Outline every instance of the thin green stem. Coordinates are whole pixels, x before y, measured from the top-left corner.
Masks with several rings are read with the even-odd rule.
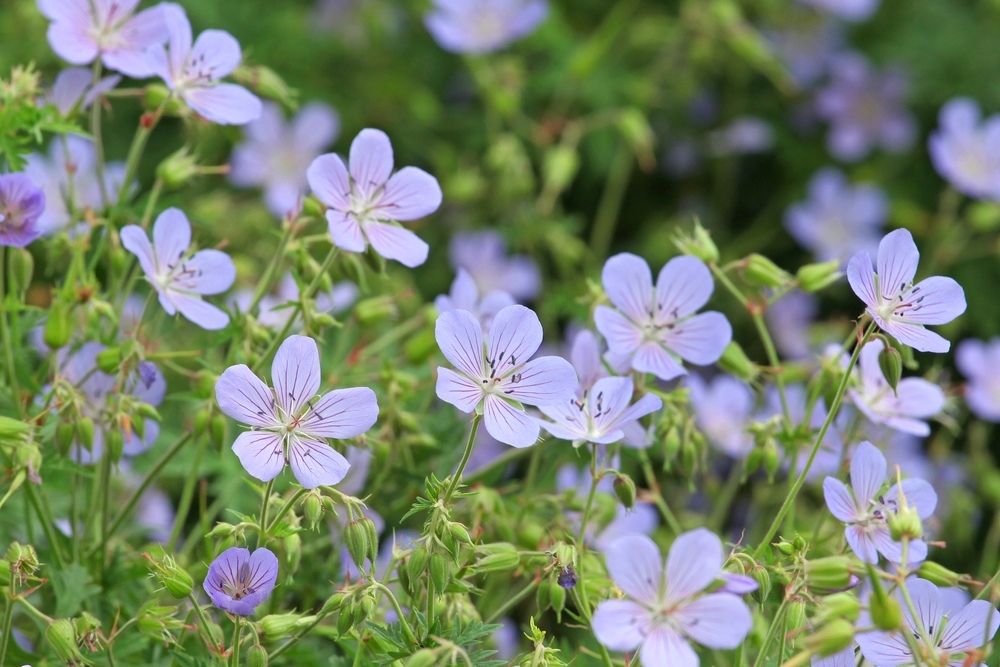
[[[650,489],[653,501],[663,517],[668,527],[675,536],[680,535],[683,531],[682,526],[667,504],[663,495],[662,490],[656,477],[647,453],[645,449],[640,449],[638,451],[646,482]]]
[[[150,135],[158,123],[167,105],[172,100],[172,93],[167,95],[156,111],[151,115],[143,114],[129,150],[126,162],[125,174],[117,194],[117,205],[120,206],[124,204],[136,176],[141,159]]]
[[[147,200],[141,220],[139,225],[144,229],[148,228],[151,219],[160,195],[164,186],[164,182],[161,178],[157,177]]]
[[[242,616],[236,616],[233,637],[233,647],[229,663],[231,667],[237,667],[239,663],[240,646],[242,630]]]
[[[527,586],[523,587],[520,591],[506,600],[503,605],[496,609],[486,618],[485,623],[489,624],[494,622],[519,603],[524,599],[538,586],[538,582],[533,578]]]
[[[204,635],[205,641],[215,647],[215,639],[211,631],[211,625],[204,612],[193,593],[189,593],[188,597],[199,619],[201,626],[201,630]]]
[[[790,427],[792,423],[791,415],[787,398],[785,381],[783,373],[773,340],[769,332],[761,312],[753,311],[752,317],[759,336],[764,346],[769,366],[773,372],[781,403],[783,416],[786,426]]]
[[[173,553],[188,515],[193,498],[195,486],[199,477],[198,474],[201,468],[201,463],[207,443],[207,438],[203,436],[197,443],[195,454],[190,471],[187,476],[177,510],[173,527],[167,549],[167,553]]]
[[[592,456],[590,469],[592,480],[585,506],[578,532],[576,542],[578,547],[583,544],[587,526],[592,509],[597,487],[603,475],[597,471],[597,445],[593,444],[591,452]]]
[[[784,599],[776,612],[752,667],[762,667],[767,656],[768,649],[773,640],[776,633],[783,624],[787,609],[788,599]]]
[[[60,545],[58,536],[54,528],[54,524],[47,506],[39,498],[33,484],[30,482],[24,485],[29,500],[35,510],[52,550],[57,569],[61,569],[65,567],[65,560]]]
[[[15,590],[15,574],[12,570],[9,574],[9,593],[5,598],[5,607],[2,625],[0,629],[0,665],[6,664],[6,653],[8,644],[8,640],[11,634],[11,624],[14,604],[16,599]]]
[[[602,261],[607,256],[620,214],[621,208],[632,174],[634,162],[633,151],[627,144],[621,143],[613,158],[608,176],[598,207],[592,229],[590,246],[597,260]]]
[[[262,496],[257,548],[262,546],[266,543],[267,535],[267,515],[270,496],[272,495],[275,480],[271,479],[266,484]]]
[[[12,393],[12,399],[23,419],[26,409],[22,398],[16,368],[14,354],[14,347],[12,338],[9,311],[10,302],[8,296],[9,281],[6,280],[6,274],[10,259],[11,248],[4,248],[2,255],[3,261],[0,267],[0,336],[2,340],[4,355],[4,360]]]
[[[293,236],[296,228],[294,221],[285,221],[285,229],[280,238],[277,249],[257,286],[250,304],[246,309],[246,313],[253,313],[260,303],[262,299],[268,292],[271,288],[278,268],[283,260],[286,247]]]
[[[382,583],[377,581],[373,581],[373,585],[379,590],[385,593],[396,612],[401,628],[408,641],[415,646],[419,646],[420,642],[416,637],[409,625],[398,601],[390,589]]]
[[[716,532],[720,532],[741,484],[744,470],[744,465],[742,461],[733,460],[731,468],[721,494],[714,503],[714,507],[707,525]]]
[[[295,493],[285,504],[274,517],[267,528],[267,532],[269,533],[274,530],[277,525],[298,501],[309,492],[307,489],[299,488]]]
[[[475,444],[475,439],[482,416],[482,415],[476,412],[472,425],[464,453],[458,468],[452,478],[443,498],[443,502],[446,506],[449,504],[454,493],[460,484],[462,475],[468,462]]]
[[[95,153],[95,170],[100,190],[102,206],[106,207],[111,203],[105,177],[105,159],[102,135],[102,129],[101,116],[102,106],[99,99],[93,101],[91,108],[91,132]],[[97,58],[94,63],[93,76],[93,86],[99,83],[102,73],[102,58]]]

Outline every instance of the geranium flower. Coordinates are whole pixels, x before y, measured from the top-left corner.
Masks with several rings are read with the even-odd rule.
[[[487,331],[495,315],[503,308],[515,304],[514,298],[508,293],[498,290],[491,291],[480,298],[480,294],[476,283],[468,272],[460,268],[452,284],[449,294],[436,297],[434,304],[437,311],[441,313],[456,309],[464,310],[469,312],[480,321],[485,331]]]
[[[442,48],[455,53],[478,54],[496,51],[529,34],[545,19],[548,13],[548,3],[544,0],[433,0],[433,7],[425,19],[427,29]]]
[[[939,129],[930,136],[928,147],[935,169],[957,189],[968,196],[980,199],[1000,200],[1000,115],[996,114],[982,120],[979,107],[972,99],[957,98],[948,102],[941,110],[939,116]]]
[[[279,566],[277,557],[267,548],[259,548],[253,552],[243,548],[231,547],[220,554],[211,564],[202,586],[215,606],[227,612],[241,616],[249,616],[254,614],[256,607],[270,596],[276,584]]]
[[[93,80],[93,73],[90,69],[70,67],[63,70],[58,74],[48,94],[40,103],[50,102],[55,105],[61,115],[67,116],[77,109],[84,110],[90,107],[97,98],[114,88],[121,80],[121,76],[115,75],[104,77],[95,84]]]
[[[994,338],[989,341],[971,339],[961,342],[956,351],[956,363],[958,368],[967,379],[965,390],[965,399],[970,409],[978,418],[993,422],[1000,422],[1000,338]]]
[[[44,213],[46,201],[45,196],[24,172],[0,175],[0,246],[25,247],[42,235],[43,231],[38,224],[38,218]]]
[[[541,412],[552,421],[537,420],[539,425],[557,438],[571,441],[577,446],[583,443],[611,444],[620,440],[625,436],[623,429],[625,425],[662,408],[662,399],[652,394],[645,394],[633,405],[629,406],[633,393],[633,383],[631,378],[619,377],[607,377],[596,381],[583,398],[574,397],[560,404],[540,407]]]
[[[493,231],[457,232],[452,238],[449,245],[449,258],[453,268],[466,270],[475,282],[481,295],[498,290],[508,293],[519,303],[531,301],[540,293],[542,281],[540,271],[536,262],[530,257],[523,255],[508,255],[506,240],[498,233]]]
[[[709,383],[694,375],[685,378],[684,384],[689,388],[689,396],[699,430],[704,434],[711,445],[727,455],[738,459],[747,456],[754,446],[754,439],[747,430],[753,409],[754,401],[753,393],[748,385],[731,376],[725,375],[718,376]]]

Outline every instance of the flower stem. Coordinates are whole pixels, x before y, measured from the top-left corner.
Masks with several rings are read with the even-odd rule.
[[[308,489],[300,488],[296,492],[285,504],[274,517],[267,528],[267,532],[269,533],[274,530],[274,529],[281,520],[291,509],[298,500],[308,493]]]
[[[607,255],[620,214],[622,203],[632,175],[634,160],[632,148],[622,142],[612,160],[609,173],[598,207],[592,228],[590,246],[597,260],[602,261]]]
[[[597,445],[594,444],[591,451],[592,455],[590,469],[592,480],[576,540],[576,543],[578,548],[583,544],[587,525],[589,520],[593,505],[594,498],[596,494],[597,487],[603,475],[598,473],[597,468]]]
[[[59,542],[59,538],[53,527],[54,524],[47,506],[39,497],[36,492],[32,483],[28,482],[24,486],[29,500],[35,510],[47,539],[51,547],[56,565],[61,569],[65,567],[65,562]]]
[[[420,642],[416,637],[409,625],[398,601],[390,589],[382,583],[377,581],[373,581],[373,585],[379,590],[386,594],[396,613],[402,630],[408,641],[415,646],[419,646]]]
[[[485,623],[489,624],[494,622],[504,614],[524,599],[538,586],[539,582],[533,578],[522,590],[510,597],[500,607],[495,610],[486,618]]]
[[[100,191],[102,206],[107,207],[110,201],[105,175],[105,159],[102,135],[101,110],[100,99],[94,99],[91,108],[91,133],[95,150],[95,170]],[[97,58],[94,63],[93,74],[93,85],[96,86],[100,81],[102,73],[102,58]],[[74,179],[70,178],[70,183]]]
[[[172,94],[168,94],[158,108],[150,118],[146,113],[141,118],[128,153],[124,177],[118,191],[117,200],[117,206],[123,205],[129,193],[130,187],[137,174],[138,167],[150,135],[160,119],[167,105],[172,100]]]
[[[286,247],[293,236],[296,226],[293,221],[288,220],[285,224],[285,228],[279,241],[277,249],[261,280],[260,280],[254,293],[250,305],[246,308],[246,313],[252,313],[259,305],[263,297],[271,289],[274,278],[284,256]]]
[[[2,627],[0,630],[0,665],[6,664],[5,658],[8,644],[8,640],[11,634],[11,624],[14,604],[17,596],[15,594],[15,574],[12,570],[9,574],[9,594],[5,596],[5,606]]]
[[[263,491],[259,526],[257,547],[259,548],[266,543],[267,527],[267,519],[268,503],[269,499],[272,494],[274,485],[274,479],[267,482]]]
[[[464,453],[458,468],[452,478],[443,498],[443,504],[448,505],[454,493],[460,484],[461,478],[472,452],[479,424],[483,416],[477,413],[474,418]]]
[[[207,442],[206,438],[202,437],[197,444],[194,458],[191,469],[186,479],[177,510],[174,524],[167,549],[167,553],[173,553],[188,515],[193,498],[195,485],[199,476],[201,462]]]
[[[239,659],[240,645],[242,630],[242,616],[236,616],[233,638],[233,647],[229,663],[231,667],[237,667],[239,664]]]
[[[645,449],[640,449],[638,452],[647,484],[650,489],[653,501],[659,510],[669,528],[675,536],[680,535],[683,531],[682,526],[667,504],[663,496],[662,489],[657,480],[647,453]]]
[[[26,409],[22,398],[14,358],[14,351],[9,314],[8,283],[6,279],[6,274],[9,263],[11,248],[4,248],[2,255],[3,262],[0,266],[0,336],[2,340],[4,355],[4,362],[7,368],[7,374],[12,394],[12,399],[23,419]]]

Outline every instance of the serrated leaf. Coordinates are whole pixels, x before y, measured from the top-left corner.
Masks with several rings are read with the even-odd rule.
[[[65,567],[64,569],[52,572],[50,578],[56,598],[55,617],[64,618],[73,616],[80,611],[83,601],[101,592],[100,587],[92,583],[89,572],[82,565],[74,564]]]

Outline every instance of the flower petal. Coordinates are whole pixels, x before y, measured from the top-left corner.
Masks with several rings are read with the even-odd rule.
[[[832,477],[825,477],[823,485],[824,497],[831,514],[840,521],[847,523],[852,523],[858,520],[858,512],[853,498],[845,485],[840,481]]]
[[[742,643],[752,626],[752,616],[745,602],[735,595],[728,593],[715,593],[700,597],[677,608],[673,615],[686,635],[699,644],[714,649],[734,649]]]
[[[951,653],[962,652],[981,647],[992,639],[1000,626],[1000,614],[991,603],[985,600],[974,600],[949,619],[940,640],[940,644],[943,649]]]
[[[847,273],[849,284],[856,295],[870,308],[876,308],[878,304],[877,293],[871,259],[868,252],[861,252],[854,256],[848,264]]]
[[[395,260],[409,268],[413,268],[421,265],[426,261],[429,250],[429,245],[411,231],[392,224],[371,221],[365,223],[363,231],[373,249],[385,258]]]
[[[631,365],[634,370],[645,373],[652,373],[662,380],[667,381],[687,373],[682,364],[669,352],[656,342],[648,341],[639,346],[632,358]]]
[[[696,315],[673,326],[674,327],[663,331],[662,340],[666,347],[677,354],[687,362],[699,365],[713,364],[718,360],[732,339],[732,328],[726,317],[720,313],[712,311]]]
[[[703,261],[691,256],[679,256],[668,261],[661,270],[658,276],[656,286],[656,300],[658,319],[665,321],[673,321],[693,314],[707,303],[714,289],[714,284],[710,271]]]
[[[886,502],[892,501],[901,504],[900,496],[904,496],[908,506],[915,509],[921,519],[927,519],[933,514],[936,508],[938,499],[934,488],[927,482],[921,479],[906,479],[899,484],[893,485],[884,496]]]
[[[596,308],[594,316],[596,327],[607,342],[610,349],[617,354],[630,354],[643,342],[643,332],[639,327],[619,312],[609,307],[601,305]]]
[[[879,290],[883,299],[889,300],[895,297],[913,281],[919,261],[919,252],[909,231],[905,229],[898,229],[884,236],[879,245],[877,260],[877,271],[879,282]]]
[[[229,317],[226,312],[211,304],[202,300],[200,296],[193,296],[168,290],[167,294],[170,300],[179,312],[188,320],[206,330],[217,330],[225,328],[229,322]]]
[[[340,130],[340,120],[338,114],[328,105],[321,102],[312,102],[302,106],[292,121],[292,135],[296,146],[300,151],[314,154],[323,150],[335,140]]]
[[[456,309],[442,313],[438,318],[435,325],[435,338],[446,359],[472,380],[477,381],[484,379],[483,354],[484,347],[482,329],[479,323],[469,311]]]
[[[248,431],[239,435],[231,447],[246,471],[256,479],[266,482],[275,478],[283,469],[285,462],[281,437],[277,433],[270,431]]]
[[[219,294],[229,289],[235,281],[236,271],[233,261],[227,254],[218,250],[209,249],[199,251],[183,263],[181,272],[176,275],[175,285],[180,288],[204,295]]]
[[[906,300],[917,305],[913,308],[906,310],[904,316],[907,321],[914,323],[928,325],[935,325],[948,323],[965,312],[967,305],[963,288],[953,278],[938,276],[927,278],[920,282],[908,293]]]
[[[557,405],[572,398],[578,383],[576,373],[571,364],[561,357],[547,356],[531,360],[517,372],[517,382],[505,383],[505,394],[522,403],[537,406]]]
[[[244,364],[228,367],[219,378],[215,388],[216,398],[220,408],[225,414],[240,422],[254,426],[269,428],[280,426],[276,403],[271,389]]]
[[[352,438],[368,431],[377,421],[379,409],[375,393],[368,387],[355,387],[330,391],[312,402],[300,423],[301,431],[312,436],[340,439]]]
[[[606,566],[612,581],[629,597],[647,606],[655,604],[661,599],[663,564],[661,553],[654,541],[645,535],[625,535],[610,543],[605,550]]]
[[[532,310],[520,305],[513,305],[502,309],[495,316],[489,331],[486,356],[487,362],[493,365],[498,376],[516,365],[526,363],[537,350],[543,338],[542,326],[537,316]]]
[[[260,116],[262,105],[260,99],[245,88],[235,84],[223,83],[212,86],[186,89],[181,95],[190,108],[209,121],[222,125],[241,125],[251,122]]]
[[[340,211],[347,211],[351,210],[350,193],[350,182],[347,168],[340,156],[333,153],[329,153],[315,158],[307,170],[307,177],[311,190],[323,203]]]
[[[680,535],[672,545],[668,554],[665,572],[666,577],[665,594],[667,599],[676,602],[692,596],[707,588],[719,575],[722,569],[723,557],[722,543],[716,535],[707,529],[699,528]]]
[[[279,346],[272,363],[272,378],[278,403],[289,417],[298,417],[308,400],[315,396],[319,389],[321,380],[320,358],[315,340],[306,336],[294,335],[289,337]]]
[[[856,525],[850,525],[845,528],[845,536],[848,543],[852,550],[862,561],[870,563],[878,563],[878,550],[873,540],[863,527]]]
[[[570,359],[577,373],[581,388],[588,389],[598,380],[606,374],[601,363],[600,349],[597,338],[590,330],[580,330],[574,338],[570,355]]]
[[[647,636],[640,650],[640,660],[643,667],[658,667],[662,666],[677,667],[699,667],[699,658],[691,646],[683,637],[668,626],[658,625]]]
[[[897,665],[912,664],[913,657],[908,645],[900,633],[876,632],[858,633],[855,638],[865,659],[872,664],[880,667],[884,666],[888,667]]]
[[[140,227],[136,225],[129,225],[121,229],[120,238],[123,247],[137,257],[143,271],[147,276],[152,277],[156,275],[156,262],[153,248],[145,231]]]
[[[331,209],[326,212],[329,231],[334,245],[349,252],[364,252],[367,244],[357,221],[352,215],[342,213]]]
[[[242,57],[239,43],[230,33],[220,30],[209,29],[201,33],[195,41],[191,55],[192,62],[198,62],[200,69],[211,72],[212,80],[218,80],[227,76],[239,65]]]
[[[191,244],[191,226],[185,214],[179,209],[171,207],[165,210],[157,217],[153,229],[153,246],[157,263],[158,271],[164,272],[176,265],[179,261],[188,251]]]
[[[484,421],[487,432],[499,441],[517,448],[531,447],[538,439],[540,429],[537,423],[522,410],[517,409],[513,405],[494,395],[487,395],[484,404]]]
[[[870,442],[862,441],[855,451],[851,461],[851,482],[856,501],[858,507],[867,507],[870,502],[879,492],[885,480],[886,472],[886,461],[884,455]]]
[[[465,376],[443,367],[437,367],[438,376],[436,383],[436,395],[442,400],[454,406],[463,412],[471,413],[483,398],[484,394],[481,385]]]
[[[390,140],[386,134],[380,130],[374,129],[363,129],[353,141],[350,150],[348,163],[351,176],[358,191],[365,199],[370,199],[373,193],[384,186],[387,182],[393,169],[393,152]]]
[[[434,212],[440,207],[442,200],[442,192],[436,178],[416,167],[405,167],[393,175],[388,181],[376,207],[391,220],[406,221],[422,218]]]
[[[338,483],[346,476],[350,466],[349,462],[338,452],[323,441],[314,440],[300,437],[291,439],[288,446],[289,464],[296,479],[305,489],[312,489],[321,486],[331,486]]]
[[[903,323],[896,321],[885,322],[875,317],[881,328],[894,337],[901,343],[921,352],[946,353],[950,350],[950,342],[938,334],[928,330],[919,325]]]
[[[937,631],[942,619],[943,611],[938,587],[929,581],[917,578],[908,578],[907,587],[917,614],[916,619],[911,615],[908,604],[902,605],[907,622],[915,632],[933,634]]]
[[[602,282],[611,303],[636,323],[648,321],[652,318],[653,294],[652,276],[649,266],[645,260],[633,254],[621,253],[608,259],[602,270]]]
[[[592,629],[598,641],[607,648],[614,651],[631,651],[639,647],[652,624],[650,612],[638,604],[629,600],[611,600],[602,601],[594,612],[591,624]]]
[[[254,592],[245,598],[255,607],[270,595],[276,584],[279,567],[277,557],[269,550],[265,548],[259,548],[250,554],[249,561],[250,576],[249,581],[249,587]]]
[[[98,44],[86,29],[87,24],[73,23],[61,21],[57,21],[49,25],[47,36],[50,46],[57,55],[73,65],[86,65],[92,62],[97,56],[99,52]]]

